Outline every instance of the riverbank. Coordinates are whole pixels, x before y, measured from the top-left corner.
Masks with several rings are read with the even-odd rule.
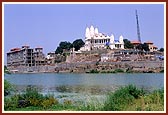
[[[13,73],[95,73],[93,72],[100,73],[114,73],[121,72],[117,70],[121,70],[125,73],[157,73],[164,72],[164,61],[135,61],[111,62],[102,62],[96,61],[94,62],[81,62],[69,63],[65,62],[56,64],[51,66],[52,65],[38,66],[27,67],[23,66],[13,67],[7,68]]]
[[[32,87],[28,87],[25,93],[19,94],[15,94],[14,96],[8,97],[5,96],[4,107],[5,111],[163,111],[164,109],[164,90],[162,89],[156,90],[152,92],[146,92],[142,89],[139,89],[132,85],[127,85],[129,86],[121,87],[115,91],[107,94],[104,103],[100,103],[99,101],[94,98],[90,98],[90,99],[87,103],[82,101],[75,102],[71,100],[63,100],[63,103],[60,103],[57,98],[55,98],[51,95],[44,95],[40,94],[37,90]],[[92,101],[95,100],[97,101]]]

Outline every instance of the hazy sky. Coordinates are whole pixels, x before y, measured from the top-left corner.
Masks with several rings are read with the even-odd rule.
[[[148,41],[153,41],[155,45],[159,48],[164,47],[164,8],[163,4],[101,4],[42,4],[4,4],[4,43],[5,63],[6,61],[6,53],[12,48],[16,47],[20,47],[26,44],[33,48],[39,46],[44,47],[44,53],[55,51],[60,41],[68,41],[72,42],[76,39],[81,38],[84,40],[86,27],[92,25],[98,28],[100,32],[104,33],[108,35],[114,34],[115,39],[118,39],[121,34],[125,38],[131,40],[137,40],[137,35],[135,11],[137,8],[138,12],[139,19],[141,38],[141,42]]]

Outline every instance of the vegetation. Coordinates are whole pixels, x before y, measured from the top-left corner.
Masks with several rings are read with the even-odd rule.
[[[119,111],[124,110],[133,103],[134,100],[139,98],[144,95],[144,91],[142,90],[137,89],[135,86],[131,85],[125,87],[124,88],[122,87],[118,90],[113,93],[109,94],[107,101],[106,101],[104,106],[104,110],[109,111]]]
[[[142,51],[144,50],[145,51],[149,51],[149,47],[148,44],[144,43],[145,44],[140,44],[135,48]]]
[[[66,41],[62,42],[61,41],[55,52],[57,54],[62,54],[63,52],[63,50],[67,50],[68,51],[73,47],[71,43]]]
[[[160,52],[164,52],[164,48],[160,48],[159,50]]]
[[[4,109],[7,110],[13,110],[13,109],[15,110],[17,108],[32,107],[39,107],[45,109],[48,107],[51,107],[53,105],[58,104],[58,103],[57,99],[53,98],[55,97],[51,95],[45,96],[44,96],[37,91],[36,88],[34,88],[30,86],[30,87],[27,88],[25,93],[21,94],[17,94],[9,98],[10,97],[5,97],[4,104],[5,102]]]
[[[115,68],[114,73],[123,73],[125,71],[121,69],[116,69]]]
[[[127,85],[129,86],[122,87],[117,90],[114,92],[108,94],[105,103],[100,103],[99,100],[95,101],[94,100],[96,99],[91,98],[87,104],[85,104],[81,101],[77,102],[71,101],[73,100],[64,99],[62,103],[61,103],[52,95],[45,95],[45,96],[39,93],[36,89],[36,88],[29,86],[24,93],[20,94],[16,94],[12,96],[5,96],[4,101],[4,107],[5,111],[65,111],[63,110],[70,111],[163,111],[164,109],[164,89],[156,90],[150,93],[146,92],[142,89],[138,89],[138,88],[132,85]]]
[[[97,70],[92,69],[92,71],[91,69],[89,73],[99,73],[99,71]]]
[[[76,52],[78,50],[84,45],[84,43],[82,39],[75,39],[77,40],[73,41],[73,43],[67,42],[69,41],[64,41],[60,42],[60,43],[55,52],[57,54],[61,54],[65,51],[70,51],[70,49],[74,47]]]
[[[77,51],[82,47],[83,47],[85,43],[84,43],[82,39],[78,39],[73,42],[73,46],[75,49],[75,51]]]
[[[13,90],[12,86],[13,87],[7,80],[4,80],[4,96],[6,96],[10,94]]]
[[[10,73],[6,65],[4,67],[4,73],[9,74],[10,74]]]
[[[142,89],[138,89],[134,86],[132,85],[128,85],[130,86],[123,87],[116,91],[116,92],[109,94],[107,101],[106,101],[104,106],[104,110],[111,111],[163,111],[164,107],[164,91],[163,89],[157,90],[151,93],[145,93]]]
[[[164,69],[160,71],[160,73],[164,73]]]
[[[117,69],[110,71],[101,71],[94,69],[93,69],[88,72],[86,73],[123,73],[125,71],[121,69]]]
[[[124,41],[124,48],[129,49],[130,49],[134,48],[133,44],[127,39],[122,40]]]

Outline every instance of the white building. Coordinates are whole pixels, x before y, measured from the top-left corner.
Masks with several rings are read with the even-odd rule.
[[[123,36],[121,36],[120,35],[119,40],[115,40],[114,37],[113,33],[111,36],[106,35],[102,33],[99,33],[98,28],[94,28],[92,25],[89,29],[87,26],[85,34],[85,43],[84,47],[81,48],[80,51],[89,51],[93,49],[103,49],[107,47],[108,46],[112,49],[124,49],[124,47]]]

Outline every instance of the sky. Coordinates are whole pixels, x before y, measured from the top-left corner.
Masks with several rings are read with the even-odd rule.
[[[90,27],[92,25],[98,28],[100,32],[109,35],[114,34],[115,39],[117,40],[121,34],[125,39],[131,40],[138,40],[137,33],[137,29],[135,11],[136,9],[138,12],[139,24],[140,28],[141,42],[152,41],[159,49],[164,46],[164,4],[5,4],[4,7],[4,60],[6,64],[6,53],[10,51],[11,48],[20,47],[23,45],[28,45],[32,48],[38,47],[42,47],[45,54],[55,51],[57,47],[61,41],[67,41],[72,42],[77,39],[83,39],[84,40],[86,27]]]

